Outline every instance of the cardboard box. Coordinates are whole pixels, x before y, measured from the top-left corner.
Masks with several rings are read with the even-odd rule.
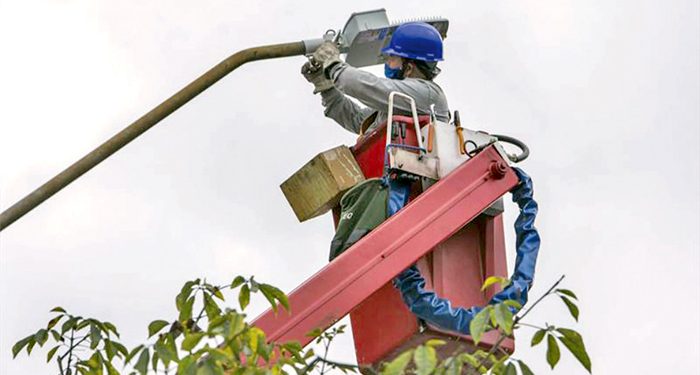
[[[356,184],[365,180],[364,176],[349,148],[342,145],[319,154],[310,161],[284,182],[280,186],[286,198],[300,222],[324,214],[336,206],[344,193]]]

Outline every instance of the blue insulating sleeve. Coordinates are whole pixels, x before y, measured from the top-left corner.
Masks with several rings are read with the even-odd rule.
[[[411,187],[410,183],[402,181],[393,180],[385,177],[383,182],[389,186],[389,193],[387,201],[387,217],[391,216],[397,212],[407,204],[410,193]]]
[[[500,292],[493,296],[489,304],[499,303],[509,299],[518,301],[522,305],[526,304],[528,297],[528,293],[533,283],[536,263],[540,245],[540,237],[534,225],[539,206],[533,198],[533,186],[531,178],[519,168],[513,168],[520,180],[520,184],[511,191],[513,200],[519,207],[520,213],[515,222],[514,226],[516,234],[516,261],[510,285]]]
[[[489,304],[499,303],[507,299],[513,299],[519,301],[523,306],[527,301],[527,294],[532,284],[540,241],[539,236],[534,226],[534,222],[537,212],[537,205],[533,198],[532,182],[529,176],[519,169],[514,169],[520,180],[520,184],[512,190],[513,200],[520,207],[520,213],[515,223],[517,253],[515,267],[511,280],[511,284],[502,291],[493,296]],[[449,300],[438,297],[434,292],[425,290],[425,281],[414,264],[394,279],[394,284],[399,290],[405,303],[416,316],[440,328],[466,334],[470,334],[469,325],[473,317],[484,308],[477,306],[469,308],[452,308]]]

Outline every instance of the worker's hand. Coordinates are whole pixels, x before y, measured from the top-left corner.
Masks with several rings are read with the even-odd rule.
[[[306,79],[308,81],[314,85],[314,94],[320,93],[331,89],[333,85],[332,81],[326,78],[323,73],[322,67],[317,67],[313,65],[311,61],[307,61],[301,68],[301,73]]]
[[[326,77],[330,78],[328,74],[330,68],[334,65],[341,62],[339,55],[339,50],[337,46],[334,42],[330,41],[326,41],[315,51],[311,57],[311,61],[314,66],[320,67],[323,72],[325,72]]]

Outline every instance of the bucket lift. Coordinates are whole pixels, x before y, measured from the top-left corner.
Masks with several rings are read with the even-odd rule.
[[[411,97],[396,92],[390,94],[388,116],[393,120],[362,136],[352,148],[352,153],[365,178],[389,177],[422,180],[406,206],[377,227],[289,294],[291,313],[274,314],[270,309],[254,320],[253,324],[265,331],[269,340],[281,342],[295,340],[306,346],[312,339],[305,334],[317,328],[326,329],[346,315],[350,315],[358,365],[373,367],[430,338],[441,338],[449,344],[436,349],[446,357],[460,347],[465,351],[476,347],[471,337],[447,331],[421,321],[408,309],[391,280],[408,267],[416,263],[427,283],[427,287],[456,306],[468,307],[486,305],[496,291],[481,292],[481,286],[488,276],[507,277],[501,197],[518,184],[519,179],[509,165],[512,156],[507,154],[494,136],[462,129],[457,115],[455,124],[440,123],[432,116],[418,116]],[[412,104],[412,116],[393,115],[392,105],[395,97],[402,97]],[[478,344],[488,350],[497,340],[497,332],[490,332]],[[507,339],[499,344],[506,351],[514,351],[514,340]],[[340,212],[337,207],[334,211],[336,223]],[[464,150],[471,141],[471,151]]]

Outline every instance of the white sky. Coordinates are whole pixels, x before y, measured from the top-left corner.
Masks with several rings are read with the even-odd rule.
[[[390,19],[434,15],[449,17],[451,24],[440,83],[466,126],[519,137],[529,143],[533,155],[521,166],[532,175],[541,212],[537,222],[543,238],[534,296],[539,294],[562,273],[567,275],[565,285],[579,293],[582,312],[580,324],[575,325],[559,302],[544,303],[531,320],[574,326],[582,332],[597,374],[700,373],[700,237],[700,11],[697,1],[453,1],[427,6],[425,1],[356,2],[206,1],[0,1],[0,208],[3,210],[228,55],[246,47],[318,37],[328,28],[340,28],[351,12],[386,7]],[[143,341],[149,321],[174,316],[173,298],[184,281],[201,276],[223,284],[238,274],[251,275],[289,291],[325,264],[333,231],[329,215],[299,225],[277,186],[316,153],[344,143],[353,144],[354,137],[323,117],[319,97],[298,73],[303,57],[245,65],[3,232],[0,244],[0,374],[54,373],[41,354],[11,360],[11,345],[49,320],[48,310],[59,303],[74,313],[115,322],[129,346]],[[529,349],[530,332],[519,337],[517,355],[531,362],[536,373],[547,373],[542,347]],[[513,204],[507,206],[506,219],[510,266],[514,258],[512,223],[517,213]],[[335,346],[334,359],[354,360],[350,334]],[[564,355],[556,374],[584,373],[570,355]],[[259,312],[266,304],[257,300],[251,312]]]

